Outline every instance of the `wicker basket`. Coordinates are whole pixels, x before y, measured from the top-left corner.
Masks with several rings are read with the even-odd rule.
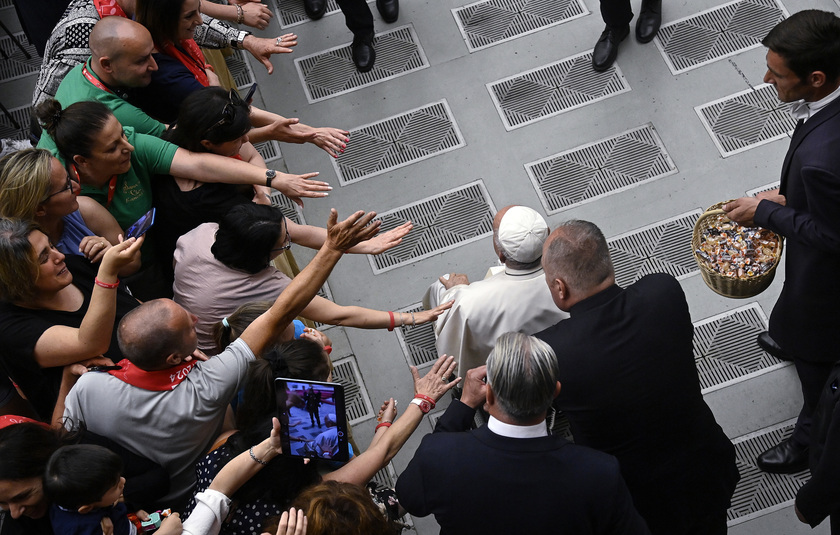
[[[711,206],[699,217],[694,227],[691,245],[693,255],[700,269],[702,278],[708,287],[720,295],[730,298],[747,298],[755,296],[767,289],[774,279],[776,269],[780,262],[783,246],[783,238],[778,235],[779,243],[774,263],[770,270],[766,272],[747,279],[742,279],[735,277],[727,277],[714,271],[698,256],[697,251],[704,230],[709,226],[708,221],[720,214],[724,213],[721,207],[731,201],[725,201]]]

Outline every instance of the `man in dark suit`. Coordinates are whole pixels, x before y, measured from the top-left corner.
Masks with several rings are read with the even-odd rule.
[[[743,224],[755,224],[772,230],[786,237],[785,283],[770,317],[768,332],[786,354],[792,355],[801,384],[804,401],[794,432],[788,439],[758,456],[758,466],[763,470],[776,473],[793,473],[807,468],[812,416],[833,363],[840,358],[840,276],[840,119],[840,19],[830,12],[807,10],[796,13],[772,29],[762,43],[768,47],[765,81],[775,85],[780,101],[793,103],[792,112],[799,120],[783,163],[780,188],[757,196],[736,199],[723,207],[731,219]]]
[[[692,347],[693,328],[683,290],[674,278],[665,274],[648,275],[625,289],[617,286],[605,237],[594,223],[573,220],[562,224],[547,239],[543,253],[543,268],[556,306],[570,313],[570,318],[534,336],[546,341],[556,353],[565,384],[554,405],[568,416],[575,442],[616,456],[635,505],[654,535],[726,534],[726,511],[739,476],[735,461],[735,451],[702,398]]]
[[[606,71],[614,62],[617,56],[619,45],[629,34],[629,24],[633,17],[630,0],[600,0],[600,10],[606,26],[594,48],[592,60],[593,69],[598,72]],[[661,24],[662,0],[642,0],[640,12],[636,24],[635,32],[637,41],[641,43],[648,43],[656,36]]]
[[[635,509],[614,457],[570,443],[559,436],[548,436],[545,422],[546,412],[560,389],[556,358],[548,345],[537,339],[520,333],[507,333],[499,337],[486,365],[469,371],[461,400],[454,400],[440,420],[434,433],[425,437],[412,460],[397,481],[396,490],[401,505],[416,517],[434,514],[443,534],[482,535],[523,533],[584,535],[593,534],[635,535],[650,533]],[[460,432],[468,429],[477,408],[485,403],[490,416],[488,424],[472,431]]]

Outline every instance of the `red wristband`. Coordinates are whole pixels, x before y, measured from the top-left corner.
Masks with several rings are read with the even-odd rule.
[[[392,424],[392,422],[380,422],[375,428],[375,432],[378,431],[379,428],[384,427],[390,427]]]
[[[435,407],[436,403],[434,399],[426,395],[417,393],[414,397],[417,398],[424,400],[430,403],[433,410]]]
[[[390,319],[389,325],[388,327],[388,331],[393,331],[395,324],[395,319],[394,314],[392,311],[388,311],[388,312]]]
[[[106,289],[114,289],[118,288],[120,283],[118,279],[117,282],[113,283],[106,283],[98,279],[98,277],[95,277],[95,283],[96,285]]]

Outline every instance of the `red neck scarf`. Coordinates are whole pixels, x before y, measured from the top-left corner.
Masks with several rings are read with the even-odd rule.
[[[125,18],[129,18],[122,8],[118,5],[117,0],[94,0],[94,4],[101,19],[107,16],[119,16]]]
[[[206,60],[201,50],[193,39],[179,41],[180,49],[170,42],[158,48],[165,54],[177,59],[193,74],[195,78],[202,86],[209,87],[209,80],[205,71]]]
[[[48,424],[34,420],[30,418],[21,416],[11,415],[0,416],[0,429],[16,424],[23,423],[34,423],[42,426],[48,429],[50,428]]]
[[[190,361],[164,370],[150,371],[145,371],[133,365],[128,359],[124,359],[117,364],[123,369],[112,371],[108,371],[109,374],[126,383],[145,390],[156,391],[167,391],[172,390],[180,384],[187,376],[191,370],[197,363],[196,361]]]

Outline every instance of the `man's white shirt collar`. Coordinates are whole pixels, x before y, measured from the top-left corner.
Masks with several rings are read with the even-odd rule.
[[[790,112],[795,119],[806,121],[833,101],[840,96],[840,85],[834,91],[822,99],[815,102],[807,102],[803,100],[798,101],[791,104]]]
[[[487,426],[490,431],[498,435],[510,438],[536,438],[548,436],[547,428],[545,422],[529,426],[521,426],[508,424],[500,421],[492,416],[490,416]]]

